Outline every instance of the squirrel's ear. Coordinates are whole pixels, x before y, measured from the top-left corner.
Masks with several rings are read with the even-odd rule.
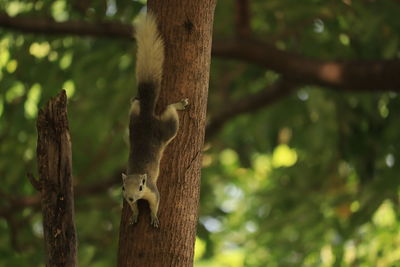
[[[122,173],[122,177],[123,181],[124,182],[126,178],[127,177],[125,173]]]

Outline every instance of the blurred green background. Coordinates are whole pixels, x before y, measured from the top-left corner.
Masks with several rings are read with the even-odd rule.
[[[235,117],[225,123],[221,130],[206,141],[203,162],[200,212],[196,245],[195,266],[400,266],[399,159],[400,155],[399,98],[398,93],[372,91],[360,93],[350,93],[318,87],[308,84],[256,111]],[[73,164],[76,187],[76,220],[79,242],[79,266],[115,266],[122,199],[118,175],[127,162],[127,116],[130,98],[135,94],[134,58],[135,44],[127,38],[24,33],[0,27],[0,217],[0,266],[43,266],[44,256],[41,216],[37,194],[25,176],[29,170],[37,175],[35,122],[39,108],[64,87],[69,98],[69,118],[73,149]],[[273,44],[281,50],[297,52],[308,57],[322,60],[339,59],[344,61],[399,58],[400,3],[394,0],[379,1],[273,0],[250,0],[250,23],[255,37]],[[95,0],[75,1],[58,0],[12,1],[0,0],[0,16],[25,17],[41,19],[51,17],[57,22],[76,20],[94,23],[112,21],[130,24],[144,5],[144,1]],[[281,78],[280,74],[243,62],[212,57],[208,113],[210,120],[224,108],[262,90]],[[235,36],[236,1],[220,0],[217,5],[214,23],[214,39]]]

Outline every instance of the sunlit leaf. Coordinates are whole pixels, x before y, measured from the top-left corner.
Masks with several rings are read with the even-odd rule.
[[[41,84],[34,84],[29,91],[27,97],[24,107],[25,109],[25,116],[30,119],[35,118],[37,114],[38,110],[38,104],[39,102],[42,89],[43,88],[39,85]]]
[[[276,147],[273,154],[272,159],[272,165],[275,167],[289,167],[293,165],[297,162],[297,154],[295,150],[290,148],[286,145],[283,144]]]

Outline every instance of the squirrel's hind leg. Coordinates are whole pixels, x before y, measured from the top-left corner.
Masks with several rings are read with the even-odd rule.
[[[177,110],[185,110],[188,105],[189,105],[189,101],[187,97],[186,99],[182,99],[182,100],[176,103],[168,105],[176,109]]]
[[[140,102],[137,98],[131,100],[131,105],[130,112],[131,116],[138,117],[140,113]]]
[[[178,115],[177,110],[185,110],[185,109],[188,104],[188,99],[184,99],[179,102],[172,104],[168,105],[166,109],[162,114],[160,117],[160,127],[163,141],[167,144],[176,136],[179,126],[179,119]]]

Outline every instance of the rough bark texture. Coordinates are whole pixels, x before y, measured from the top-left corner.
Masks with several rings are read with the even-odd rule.
[[[168,103],[175,102],[188,96],[190,105],[186,111],[180,112],[180,128],[177,136],[171,144],[167,147],[162,160],[158,182],[161,197],[159,213],[160,227],[156,229],[151,227],[148,205],[139,204],[140,214],[138,223],[132,227],[128,223],[131,212],[125,200],[122,213],[118,259],[118,266],[193,266],[194,244],[197,224],[200,187],[201,156],[204,139],[211,45],[213,15],[215,4],[215,0],[164,0],[162,1],[149,1],[148,6],[157,16],[161,33],[165,41],[166,49],[162,87],[158,105],[161,110]]]
[[[51,99],[44,109],[40,110],[37,122],[38,137],[37,152],[38,166],[40,178],[41,200],[43,219],[43,226],[45,246],[47,258],[46,266],[77,266],[76,250],[77,252],[76,231],[74,223],[74,205],[72,179],[72,161],[71,144],[68,126],[67,111],[67,98],[64,89],[59,95]]]

